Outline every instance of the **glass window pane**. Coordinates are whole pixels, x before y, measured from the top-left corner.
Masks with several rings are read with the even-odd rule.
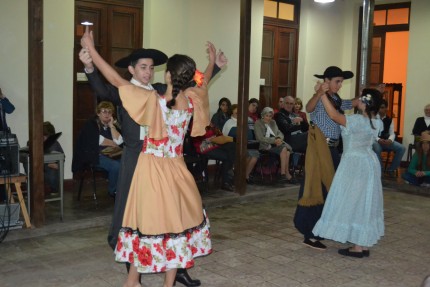
[[[374,26],[386,25],[386,10],[375,10],[374,13]]]
[[[264,16],[268,17],[277,18],[277,2],[274,1],[264,0]]]
[[[282,19],[292,21],[294,21],[294,6],[293,4],[279,3],[279,18]]]
[[[388,14],[387,25],[404,24],[408,24],[409,22],[409,8],[401,8],[399,9],[392,9],[388,10]]]
[[[382,38],[380,37],[374,37],[372,40],[372,45],[371,58],[371,62],[374,63],[380,63],[381,61],[381,52]]]

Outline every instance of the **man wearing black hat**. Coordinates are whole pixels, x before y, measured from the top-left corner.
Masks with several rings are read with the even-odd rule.
[[[119,121],[121,122],[122,134],[124,141],[124,146],[119,174],[112,224],[108,236],[108,243],[114,249],[117,242],[117,236],[122,225],[123,216],[133,175],[137,162],[138,157],[142,149],[144,133],[144,129],[131,119],[127,111],[123,108],[117,87],[104,83],[100,76],[95,70],[92,60],[87,50],[83,48],[79,54],[80,59],[84,65],[87,78],[97,97],[101,99],[110,101],[119,107]],[[160,94],[164,94],[166,88],[165,84],[157,83],[153,85],[150,83],[154,74],[154,66],[158,66],[166,63],[168,57],[162,52],[155,49],[145,49],[141,48],[134,51],[128,56],[117,61],[114,65],[120,68],[127,68],[132,77],[130,81],[133,84],[149,90],[156,90]],[[188,274],[186,269],[178,269],[176,276],[176,281],[188,286],[201,286],[200,280],[193,280]],[[227,63],[227,59],[220,50],[217,56],[213,74],[214,75]],[[213,43],[207,43],[213,47]]]
[[[315,87],[315,93],[306,105],[306,111],[310,114],[311,122],[319,128],[323,134],[328,145],[335,170],[338,166],[340,161],[340,155],[338,149],[340,135],[341,133],[340,126],[329,117],[321,101],[321,96],[327,94],[334,107],[341,112],[351,109],[357,105],[357,99],[351,100],[342,100],[338,94],[338,92],[342,86],[343,80],[352,78],[355,75],[350,71],[342,71],[339,67],[331,66],[326,69],[322,75],[313,75],[316,77],[325,80],[322,82],[318,81]],[[325,250],[326,246],[319,241],[322,238],[314,237],[312,230],[321,215],[323,205],[311,206],[301,206],[300,203],[297,207],[294,222],[297,229],[304,234],[304,244],[309,247],[321,250]],[[305,180],[303,180],[299,192],[299,199],[302,198],[304,191],[307,187],[304,184]],[[323,185],[322,190],[325,198],[327,192]],[[316,239],[314,242],[310,239]]]

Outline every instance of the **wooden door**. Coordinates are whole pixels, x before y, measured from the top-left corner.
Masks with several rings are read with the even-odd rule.
[[[74,72],[73,129],[73,137],[75,143],[80,130],[86,120],[95,115],[95,108],[97,104],[97,100],[93,96],[93,92],[83,73],[83,66],[79,59],[78,55],[81,48],[80,44],[80,40],[85,28],[81,23],[84,21],[88,21],[94,24],[91,28],[93,30],[95,43],[97,49],[103,58],[112,64],[121,58],[127,55],[133,50],[142,47],[142,30],[143,0],[121,1],[110,0],[102,1],[95,0],[93,1],[75,1],[75,37],[74,60]],[[117,69],[122,74],[126,73],[126,69]]]
[[[297,44],[298,40],[297,29],[293,28],[280,27],[272,25],[264,25],[263,34],[263,43],[261,69],[261,79],[265,79],[261,84],[260,95],[260,107],[269,106],[276,108],[279,98],[289,95],[295,97],[296,93],[297,63]]]

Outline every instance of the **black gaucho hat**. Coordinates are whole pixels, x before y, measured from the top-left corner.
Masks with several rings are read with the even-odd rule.
[[[323,75],[319,75],[315,74],[314,76],[321,79],[327,78],[342,77],[345,79],[349,79],[353,77],[354,76],[353,72],[349,71],[342,71],[339,67],[335,66],[330,66],[325,70]]]
[[[142,58],[149,58],[153,59],[154,65],[154,66],[158,66],[163,64],[166,63],[168,58],[167,55],[160,51],[155,49],[149,49],[139,48],[141,49],[134,50],[129,56],[119,59],[114,65],[120,68],[127,68],[131,63],[132,62],[138,60]]]

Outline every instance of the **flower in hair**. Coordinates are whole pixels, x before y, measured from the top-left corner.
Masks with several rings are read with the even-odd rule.
[[[372,103],[372,96],[369,94],[365,94],[367,95],[364,95],[360,97],[360,102],[361,100],[364,104],[369,105]]]
[[[193,79],[196,83],[198,87],[201,87],[203,83],[204,78],[204,74],[197,69],[196,69]]]

